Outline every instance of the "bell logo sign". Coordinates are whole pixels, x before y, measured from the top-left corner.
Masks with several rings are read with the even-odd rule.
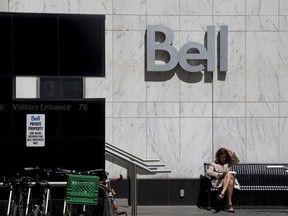
[[[195,42],[189,42],[185,44],[180,48],[179,52],[172,46],[174,37],[173,31],[169,28],[165,26],[157,25],[148,25],[147,28],[147,71],[150,72],[167,71],[171,70],[176,67],[178,63],[184,71],[193,72],[197,72],[201,71],[205,69],[204,65],[200,63],[196,65],[189,64],[188,60],[207,60],[207,71],[215,71],[215,26],[207,26],[207,48],[203,45],[199,43]],[[220,71],[227,71],[228,65],[228,26],[220,26],[220,49],[219,67]],[[170,58],[165,64],[156,64],[156,51],[163,51],[169,54]],[[163,42],[156,42],[156,32],[164,34],[165,38]],[[197,52],[191,52],[191,50],[197,50]]]

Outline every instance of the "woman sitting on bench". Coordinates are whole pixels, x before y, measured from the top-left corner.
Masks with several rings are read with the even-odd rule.
[[[213,188],[219,188],[221,192],[217,197],[218,200],[221,201],[225,198],[225,192],[227,196],[227,207],[225,210],[229,212],[234,212],[234,209],[232,205],[232,199],[233,189],[240,189],[240,187],[239,183],[235,177],[235,173],[233,173],[230,169],[232,165],[239,163],[239,160],[234,151],[231,150],[226,148],[221,148],[217,150],[214,162],[211,163],[207,172],[207,175],[214,178],[215,182],[211,184]]]

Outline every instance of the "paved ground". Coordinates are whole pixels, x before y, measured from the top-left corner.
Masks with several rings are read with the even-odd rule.
[[[247,216],[245,215],[254,216],[283,216],[287,216],[288,214],[288,208],[278,209],[237,209],[235,206],[235,213],[230,213],[223,211],[216,212],[216,211],[212,209],[211,211],[206,210],[204,209],[200,209],[196,206],[138,206],[137,211],[137,216],[151,216],[149,215],[158,216],[187,216],[194,215],[198,216],[211,215],[217,216],[224,215],[239,215]],[[122,201],[118,201],[119,207],[119,211],[126,211],[130,216],[131,214],[131,207],[129,207],[124,203]]]
[[[251,210],[245,209],[235,209],[235,213],[234,214],[228,213],[230,212],[221,211],[216,213],[215,210],[207,211],[209,210],[199,209],[198,207],[194,206],[159,206],[149,207],[139,206],[138,209],[138,216],[144,216],[148,215],[163,216],[169,215],[170,216],[182,216],[197,215],[201,216],[208,215],[251,215],[259,216],[261,215],[270,216],[275,216],[288,215],[288,209],[253,209],[255,210],[249,209]]]

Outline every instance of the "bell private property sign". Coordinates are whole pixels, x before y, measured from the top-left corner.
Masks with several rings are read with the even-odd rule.
[[[195,42],[189,42],[185,44],[180,48],[179,52],[172,46],[174,38],[173,31],[169,28],[165,26],[159,25],[148,25],[147,28],[147,71],[150,72],[169,71],[176,67],[178,63],[182,69],[188,72],[198,72],[204,70],[205,68],[204,64],[199,63],[196,65],[189,64],[188,60],[207,60],[207,71],[215,71],[215,26],[207,26],[207,48],[203,45],[199,43]],[[220,49],[219,67],[220,71],[227,71],[228,65],[228,26],[224,25],[220,27],[220,44],[219,51]],[[156,51],[163,51],[169,54],[170,58],[168,62],[156,64]],[[160,42],[156,42],[156,33],[162,33],[165,37],[164,41]],[[197,50],[197,52],[191,52],[191,50]]]
[[[26,147],[45,147],[45,114],[27,114],[26,117]]]

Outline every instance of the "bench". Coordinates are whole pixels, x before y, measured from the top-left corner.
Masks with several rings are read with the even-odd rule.
[[[275,165],[276,166],[284,165],[284,166],[288,167],[288,164],[276,164],[244,163],[239,163],[231,167],[231,171],[232,170],[236,171],[236,176],[241,186],[239,190],[234,190],[233,199],[233,203],[237,206],[254,207],[259,206],[263,207],[264,206],[268,207],[277,206],[287,206],[288,198],[287,194],[288,190],[288,173],[282,168],[267,168],[267,166]],[[211,209],[211,199],[213,192],[220,193],[219,189],[212,188],[211,177],[207,176],[206,174],[209,167],[210,163],[204,163],[204,175],[201,175],[201,179],[205,181],[205,190],[207,193],[207,205],[208,209]]]

